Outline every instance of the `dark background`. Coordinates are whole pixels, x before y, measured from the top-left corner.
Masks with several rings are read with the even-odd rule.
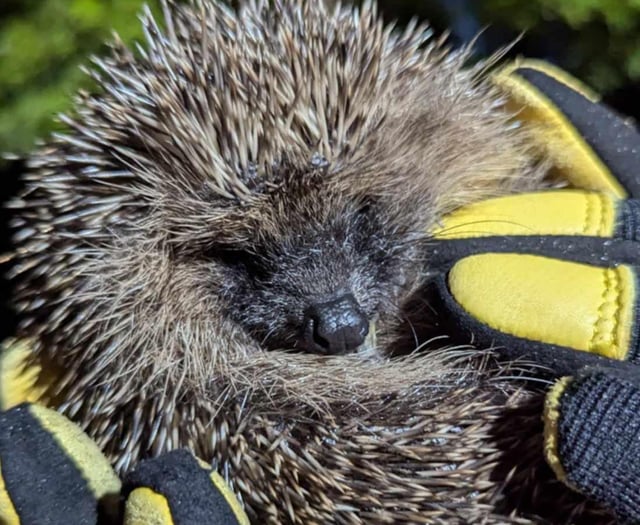
[[[451,45],[458,46],[476,37],[475,52],[478,58],[489,55],[504,46],[518,40],[509,51],[509,56],[520,55],[545,59],[561,66],[602,93],[605,101],[621,112],[635,118],[640,117],[640,2],[624,0],[379,0],[381,11],[388,21],[397,20],[400,27],[414,17],[429,21],[436,33],[449,32]],[[140,39],[141,33],[137,16],[143,2],[139,0],[0,0],[0,151],[25,156],[37,141],[58,127],[53,116],[69,109],[72,95],[79,88],[91,88],[91,84],[80,70],[80,65],[88,63],[88,55],[103,53],[113,28],[128,42]],[[0,200],[4,203],[19,190],[18,176],[24,168],[21,160],[0,160]],[[11,309],[7,301],[9,286],[5,278],[0,283],[0,338],[10,334],[13,327]],[[0,210],[0,254],[9,251],[8,214]],[[152,9],[158,13],[158,0],[148,0]]]

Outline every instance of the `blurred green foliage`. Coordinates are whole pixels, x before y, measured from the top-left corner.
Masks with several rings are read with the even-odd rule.
[[[89,81],[78,66],[87,63],[87,55],[101,52],[104,41],[110,38],[113,29],[126,41],[141,37],[141,30],[138,18],[143,0],[0,0],[3,4],[0,19],[0,152],[24,152],[31,147],[36,137],[42,136],[55,127],[52,116],[68,108],[71,95],[80,87],[88,87]]]
[[[528,38],[546,39],[550,41],[560,38],[564,47],[560,56],[554,57],[563,66],[600,91],[605,92],[615,89],[628,82],[640,80],[640,0],[485,0],[475,2],[483,22],[491,24],[500,23],[520,31],[524,31]],[[568,37],[557,33],[568,33]]]
[[[52,116],[69,108],[72,94],[80,87],[89,87],[89,80],[80,70],[79,65],[88,63],[88,55],[102,52],[104,43],[115,29],[127,43],[142,36],[138,15],[144,0],[0,0],[0,152],[24,152],[31,148],[35,139],[43,136],[55,127]],[[520,31],[526,31],[526,41],[534,41],[542,56],[547,52],[559,64],[600,90],[605,92],[640,78],[640,0],[454,0],[380,0],[386,17],[406,21],[413,15],[431,20],[440,29],[455,21],[446,19],[457,9],[463,11],[465,17],[473,17],[479,27],[486,25],[502,28],[505,36],[496,46],[508,42]],[[158,9],[159,0],[146,0],[154,10]],[[544,50],[547,41],[551,50]]]

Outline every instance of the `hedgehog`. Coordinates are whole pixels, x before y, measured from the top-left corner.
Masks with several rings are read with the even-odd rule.
[[[98,88],[77,94],[74,112],[60,117],[66,129],[47,140],[29,158],[24,191],[10,203],[15,236],[11,270],[20,335],[34,341],[34,355],[61,370],[52,390],[57,409],[84,428],[122,474],[140,460],[185,446],[225,476],[254,523],[465,523],[614,522],[610,514],[556,482],[542,458],[542,392],[513,381],[486,351],[432,346],[411,336],[417,299],[429,278],[429,231],[447,211],[479,199],[541,187],[545,173],[501,95],[486,79],[494,59],[469,65],[470,46],[454,50],[422,24],[412,23],[404,31],[385,25],[372,2],[356,7],[289,0],[250,0],[235,9],[213,1],[194,0],[188,5],[164,1],[161,23],[147,9],[141,16],[146,42],[132,50],[115,37],[108,57],[96,58],[89,72]]]

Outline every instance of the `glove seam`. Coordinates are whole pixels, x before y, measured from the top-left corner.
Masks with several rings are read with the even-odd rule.
[[[598,228],[597,235],[602,237],[607,236],[608,233],[606,229],[606,218],[608,214],[608,206],[610,202],[604,195],[600,193],[596,193],[595,195],[598,202],[599,210],[600,210],[599,217],[599,223]]]
[[[606,355],[610,354],[606,350],[607,341],[610,341],[610,349],[613,353],[612,357],[617,357],[619,353],[619,325],[621,305],[621,294],[619,270],[609,269],[603,269],[602,274],[603,291],[601,296],[602,300],[598,308],[598,316],[594,326],[591,339],[589,343],[589,351],[599,354]],[[608,314],[609,306],[612,306],[612,312]]]
[[[614,309],[612,317],[613,322],[612,331],[612,345],[615,352],[615,358],[620,358],[620,336],[619,332],[620,324],[620,314],[622,307],[622,289],[621,285],[622,279],[619,268],[616,268],[611,271],[611,275],[615,278],[613,283],[615,294],[614,305]]]
[[[561,399],[570,383],[573,381],[573,377],[563,377],[556,382],[546,395],[544,412],[543,416],[544,428],[544,455],[549,466],[560,481],[569,486],[571,485],[567,478],[567,475],[561,462],[559,450],[560,445],[559,441],[560,437],[559,430],[560,411]]]
[[[607,236],[606,221],[606,216],[608,201],[603,194],[591,192],[585,194],[585,213],[586,215],[582,231],[583,235],[594,235],[600,237]]]
[[[602,278],[602,286],[601,301],[598,307],[597,314],[597,318],[593,326],[592,334],[589,343],[588,348],[590,352],[596,352],[597,349],[596,342],[601,332],[600,325],[602,323],[604,316],[604,306],[606,303],[606,297],[608,284],[607,281],[607,270],[603,269],[601,274]]]
[[[592,217],[591,210],[591,195],[586,193],[585,204],[585,216],[582,231],[582,235],[587,235],[589,231],[590,227],[591,215]]]

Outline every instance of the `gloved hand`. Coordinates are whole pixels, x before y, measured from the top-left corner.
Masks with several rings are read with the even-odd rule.
[[[4,525],[74,525],[108,524],[139,525],[248,525],[249,521],[236,497],[217,473],[186,450],[177,450],[151,460],[143,461],[127,474],[122,483],[98,447],[79,427],[57,412],[37,403],[24,402],[0,413],[0,522]],[[42,383],[41,365],[29,362],[26,341],[11,344],[3,353],[0,362],[0,406],[10,406],[24,398],[41,401]]]
[[[444,219],[435,231],[431,265],[441,270],[434,281],[438,312],[444,312],[444,324],[459,344],[472,342],[479,347],[492,347],[504,357],[536,362],[552,376],[561,377],[547,395],[545,410],[545,455],[560,480],[614,509],[621,520],[640,522],[640,378],[638,266],[640,262],[640,150],[640,135],[636,128],[599,103],[590,91],[548,64],[525,61],[500,70],[494,78],[531,131],[533,142],[553,164],[556,178],[566,180],[572,189],[554,190],[490,200],[458,210]]]
[[[183,449],[170,452],[156,458],[143,461],[124,477],[122,496],[125,500],[124,525],[200,525],[204,524],[221,525],[249,525],[249,521],[240,504],[221,476],[208,465],[195,457],[188,451]]]

